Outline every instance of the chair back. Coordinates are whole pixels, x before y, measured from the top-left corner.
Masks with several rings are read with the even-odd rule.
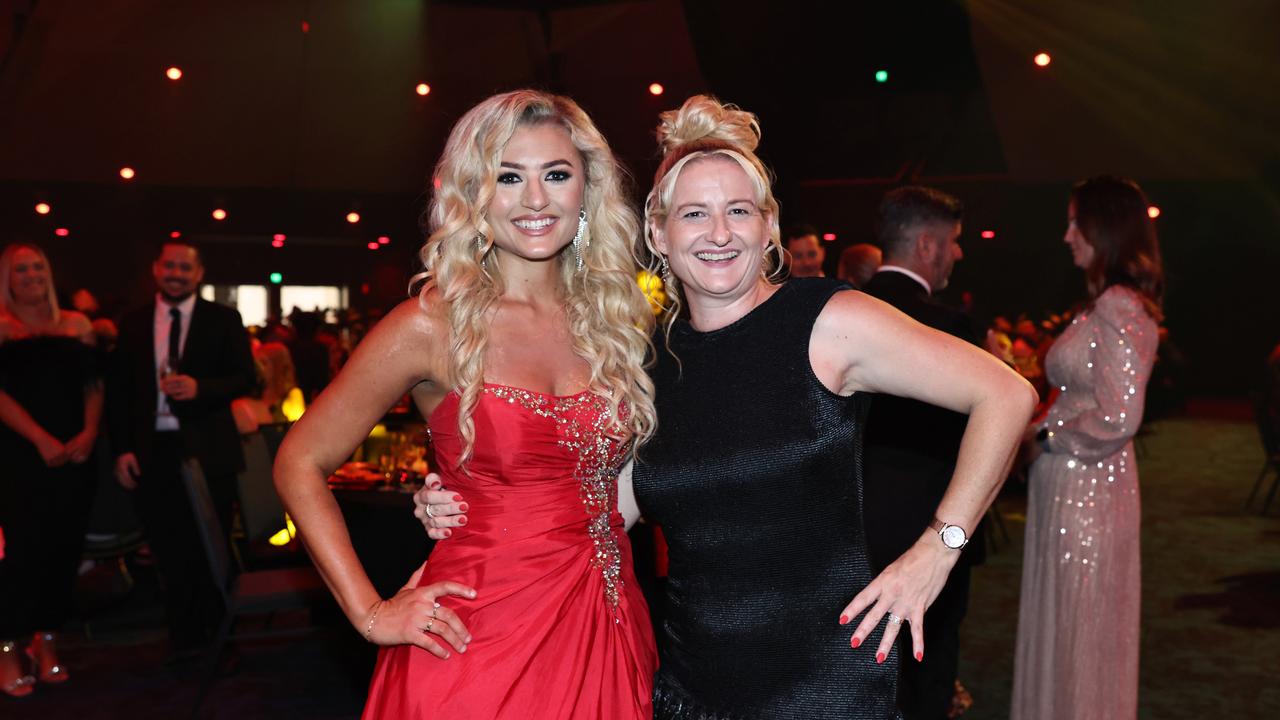
[[[187,460],[182,464],[181,471],[183,481],[191,506],[193,518],[208,560],[214,583],[218,587],[226,607],[230,607],[228,595],[231,577],[231,560],[228,545],[228,538],[224,537],[207,483],[199,464],[194,460]]]
[[[285,526],[285,511],[274,488],[272,477],[273,454],[270,450],[266,439],[260,430],[241,437],[246,467],[237,477],[241,516],[246,539],[250,543],[264,541]]]
[[[259,432],[263,436],[270,459],[273,461],[285,435],[292,426],[292,422],[280,422],[260,425]]]

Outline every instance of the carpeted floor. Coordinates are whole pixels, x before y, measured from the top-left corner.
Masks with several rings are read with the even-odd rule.
[[[1141,717],[1156,720],[1214,717],[1269,717],[1280,713],[1280,505],[1266,518],[1241,509],[1262,459],[1253,425],[1229,420],[1172,419],[1150,425],[1139,456],[1144,509],[1143,550],[1144,573]],[[65,634],[64,655],[74,674],[65,687],[40,687],[35,695],[22,701],[0,701],[0,719],[114,719],[188,718],[203,668],[199,665],[165,666],[159,606],[147,568],[137,568],[138,586],[128,595],[111,592],[114,576],[104,567],[85,577],[84,596],[90,623]],[[240,669],[215,681],[203,717],[236,719],[357,718],[363,701],[363,673],[370,656],[340,620],[301,637],[240,642]],[[1007,717],[1021,560],[1023,488],[1008,488],[1000,502],[1011,538],[974,575],[970,615],[965,625],[962,678],[976,700],[966,719],[989,720]],[[305,625],[305,615],[281,618],[277,624]]]

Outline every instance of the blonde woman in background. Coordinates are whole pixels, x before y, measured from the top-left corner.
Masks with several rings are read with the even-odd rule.
[[[30,694],[35,683],[57,684],[70,677],[57,655],[56,634],[72,612],[75,580],[94,486],[93,471],[89,464],[99,428],[103,396],[92,325],[84,314],[58,308],[50,263],[41,248],[17,242],[0,252],[0,457],[5,465],[0,476],[0,523],[6,539],[5,558],[0,564],[0,692],[16,698]],[[29,641],[33,667],[25,669],[21,644]]]
[[[590,118],[570,99],[529,90],[493,96],[469,111],[454,127],[434,174],[437,186],[429,212],[429,237],[421,253],[427,282],[418,297],[401,304],[370,332],[339,374],[287,436],[276,461],[276,486],[315,562],[354,628],[382,648],[363,717],[367,718],[649,718],[655,655],[647,609],[632,574],[630,550],[617,507],[619,466],[656,427],[651,384],[642,367],[654,321],[636,281],[632,245],[640,230],[622,189],[622,171]],[[380,599],[355,555],[325,477],[346,459],[377,421],[407,390],[429,422],[441,474],[452,489],[465,494],[476,521],[456,528],[399,594]]]

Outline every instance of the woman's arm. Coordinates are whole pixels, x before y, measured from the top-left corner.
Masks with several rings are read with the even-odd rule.
[[[1051,410],[1047,420],[1047,449],[1051,452],[1072,454],[1089,461],[1102,458],[1117,452],[1135,436],[1142,422],[1146,388],[1155,360],[1158,343],[1158,326],[1146,312],[1134,292],[1123,288],[1115,288],[1102,294],[1086,321],[1091,325],[1089,364],[1095,405],[1069,419],[1056,419]]]
[[[383,602],[369,580],[354,551],[340,510],[326,480],[367,436],[369,431],[405,392],[418,383],[432,382],[442,374],[432,371],[442,347],[447,347],[447,337],[437,331],[441,324],[421,308],[415,298],[400,304],[365,337],[341,372],[289,432],[279,449],[274,468],[275,486],[319,572],[353,626],[367,638],[380,644],[412,643],[446,658],[449,653],[422,631],[428,626],[461,653],[470,637],[453,611],[435,606],[436,597],[451,594],[474,598],[474,590],[455,583],[438,583],[416,590],[408,586],[389,601]]]
[[[63,465],[67,460],[67,452],[65,446],[38,424],[24,408],[7,393],[0,389],[0,420],[14,432],[35,446],[47,466],[56,467]]]
[[[815,373],[830,388],[844,395],[865,391],[908,397],[969,415],[952,480],[935,514],[940,521],[961,527],[970,535],[999,490],[1037,399],[1033,387],[1004,364],[975,346],[920,324],[886,304],[860,293],[842,292],[833,297],[815,325],[810,353]],[[848,622],[870,607],[851,640],[856,648],[888,612],[910,622],[917,657],[923,654],[923,614],[942,588],[960,552],[946,547],[933,529],[921,528],[920,540],[851,601],[840,621]],[[891,623],[882,640],[879,651],[887,655],[899,627]]]

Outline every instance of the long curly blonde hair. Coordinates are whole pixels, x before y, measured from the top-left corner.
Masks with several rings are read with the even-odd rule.
[[[446,308],[451,330],[449,382],[459,393],[458,429],[464,444],[460,465],[470,458],[476,437],[472,415],[483,390],[485,349],[488,341],[490,312],[505,288],[499,262],[485,262],[494,249],[486,214],[493,198],[503,149],[517,129],[548,123],[563,127],[582,156],[585,173],[583,204],[587,219],[581,242],[582,271],[569,247],[559,254],[561,290],[575,352],[591,365],[589,389],[609,402],[608,434],[640,445],[653,434],[656,423],[652,383],[643,367],[652,350],[650,339],[654,321],[649,306],[636,281],[637,260],[633,252],[640,225],[624,190],[626,173],[587,114],[570,98],[532,90],[520,90],[489,97],[466,113],[453,128],[433,175],[435,189],[427,214],[428,238],[419,254],[426,270],[419,276],[428,280],[419,293],[422,302],[434,287]]]
[[[644,240],[650,259],[646,267],[652,272],[657,272],[663,256],[653,243],[653,229],[667,221],[678,177],[689,163],[711,157],[722,156],[737,163],[744,171],[754,188],[756,205],[768,218],[769,245],[761,271],[766,280],[775,281],[782,269],[783,250],[780,239],[779,205],[772,191],[772,177],[755,152],[761,137],[760,124],[754,114],[706,95],[695,95],[686,100],[680,108],[661,113],[656,135],[664,157],[655,174],[654,184],[645,201]],[[671,272],[664,276],[664,290],[670,302],[665,327],[668,333],[683,306],[677,279]]]

